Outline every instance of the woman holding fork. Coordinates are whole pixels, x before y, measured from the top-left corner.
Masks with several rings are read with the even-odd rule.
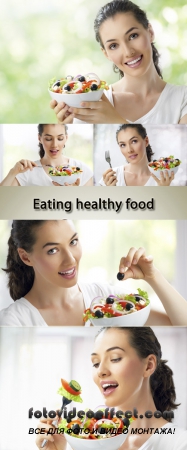
[[[126,165],[108,169],[103,174],[103,176],[99,182],[99,186],[169,186],[174,178],[174,172],[169,176],[167,171],[161,171],[159,180],[155,175],[150,172],[148,165],[152,158],[153,154],[149,141],[146,130],[141,124],[123,124],[118,129],[116,133],[116,139],[122,154],[125,158],[127,163]],[[107,161],[109,162],[109,156],[107,151],[105,155]]]
[[[29,186],[33,185],[38,186],[60,186],[60,184],[53,182],[49,175],[49,168],[61,166],[73,166],[81,168],[80,177],[72,184],[65,183],[64,186],[75,186],[84,185],[89,186],[93,185],[92,173],[89,167],[81,161],[76,159],[65,156],[63,153],[64,148],[68,138],[67,129],[67,125],[59,124],[39,124],[38,127],[39,153],[40,159],[37,161],[32,161],[24,159],[16,163],[14,167],[9,172],[5,179],[0,184],[2,186]]]

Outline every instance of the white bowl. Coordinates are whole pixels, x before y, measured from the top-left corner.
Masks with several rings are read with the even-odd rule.
[[[179,167],[180,166],[177,166],[173,168],[169,169],[165,169],[159,170],[160,169],[155,170],[151,167],[148,164],[148,167],[151,173],[153,173],[158,179],[162,178],[160,177],[161,171],[164,175],[164,172],[167,172],[170,177],[171,175],[171,173],[174,172],[174,175],[176,173]]]
[[[73,437],[70,435],[66,433],[64,433],[64,435],[68,443],[69,443],[73,450],[100,450],[98,449],[105,450],[118,450],[120,446],[124,443],[128,435],[128,433],[124,434],[120,434],[120,435],[109,438],[98,439],[93,440],[89,439],[84,439]]]
[[[64,94],[52,92],[52,91],[48,89],[48,91],[52,99],[56,100],[59,104],[59,102],[63,102],[67,104],[68,106],[73,107],[82,108],[81,103],[81,102],[86,101],[99,101],[104,91],[103,89],[97,90],[99,91],[94,91],[86,93],[78,94]]]
[[[133,313],[124,315],[117,317],[92,319],[91,318],[89,319],[94,326],[103,326],[107,327],[114,326],[143,326],[146,322],[149,316],[150,312],[150,303],[142,309]]]
[[[80,173],[75,173],[77,174],[73,174],[69,176],[54,176],[49,174],[49,175],[52,180],[52,181],[56,182],[61,185],[64,185],[66,183],[71,184],[75,183],[75,181],[79,178],[80,178],[81,173],[80,175]]]

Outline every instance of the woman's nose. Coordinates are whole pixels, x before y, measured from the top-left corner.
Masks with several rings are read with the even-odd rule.
[[[63,254],[62,263],[64,266],[70,266],[71,264],[75,264],[76,260],[74,256],[71,251],[68,250]]]
[[[130,59],[131,58],[135,55],[135,51],[132,46],[132,43],[128,43],[124,42],[123,45],[123,49],[125,56],[125,57]]]
[[[102,378],[102,377],[107,376],[111,373],[110,372],[105,363],[100,364],[102,363],[100,363],[98,370],[98,376]]]

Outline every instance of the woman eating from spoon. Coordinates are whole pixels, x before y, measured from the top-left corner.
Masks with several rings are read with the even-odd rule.
[[[89,167],[81,161],[64,155],[63,152],[68,139],[67,126],[60,124],[53,125],[51,124],[44,125],[39,123],[38,128],[39,152],[40,159],[37,161],[22,160],[16,163],[14,167],[10,171],[4,180],[0,184],[2,186],[33,186],[31,185],[40,186],[60,186],[60,184],[53,181],[49,174],[49,169],[54,168],[63,167],[67,169],[73,166],[80,169],[79,178],[72,184],[64,183],[65,186],[93,186],[93,174]]]
[[[117,71],[121,77],[119,81],[111,85],[109,90],[102,96],[102,101],[96,102],[84,102],[82,109],[74,108],[69,108],[63,103],[58,103],[53,100],[50,104],[56,115],[59,122],[64,123],[71,123],[74,119],[89,123],[140,123],[145,124],[149,123],[158,124],[187,124],[187,86],[178,86],[170,84],[163,80],[161,70],[159,66],[159,54],[154,44],[154,31],[145,13],[139,6],[128,0],[115,0],[100,8],[94,23],[94,27],[96,39],[99,43],[104,56],[113,63],[115,71]]]

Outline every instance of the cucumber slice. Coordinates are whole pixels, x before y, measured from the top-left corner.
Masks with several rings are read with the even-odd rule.
[[[73,380],[71,380],[69,384],[72,389],[73,389],[77,392],[81,390],[81,386],[80,385],[77,381]]]

